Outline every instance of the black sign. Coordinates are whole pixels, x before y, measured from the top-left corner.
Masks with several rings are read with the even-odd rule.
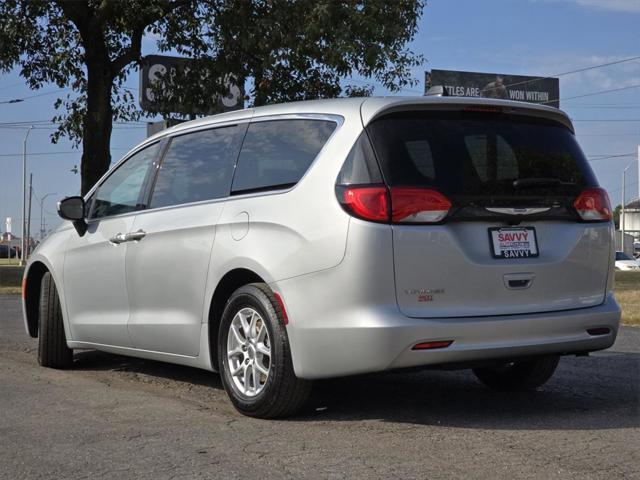
[[[191,67],[192,60],[187,58],[155,55],[150,55],[143,58],[140,73],[140,104],[142,109],[151,112],[169,112],[187,115],[198,114],[207,114],[244,109],[244,92],[242,87],[227,79],[219,79],[218,81],[223,83],[227,95],[212,95],[210,102],[206,102],[207,106],[203,108],[196,108],[175,97],[164,98],[160,101],[155,98],[154,91],[160,88],[161,92],[165,88],[166,80],[172,78],[176,72],[182,72],[186,69]]]
[[[543,104],[559,108],[559,80],[555,78],[546,78],[526,76],[442,70],[431,70],[431,72],[425,72],[425,93],[432,86],[443,86],[449,96],[475,97],[494,98]]]

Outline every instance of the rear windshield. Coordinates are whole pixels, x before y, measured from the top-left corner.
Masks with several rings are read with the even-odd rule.
[[[574,195],[582,188],[598,185],[595,178],[572,132],[561,124],[541,119],[497,113],[473,112],[404,112],[386,116],[374,121],[367,128],[386,182],[391,186],[414,186],[435,188],[452,197],[501,197],[551,195]]]

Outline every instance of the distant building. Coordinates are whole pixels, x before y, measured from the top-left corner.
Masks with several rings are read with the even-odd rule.
[[[624,227],[625,231],[633,235],[636,239],[640,239],[640,198],[630,202],[626,205],[624,210],[625,218]]]

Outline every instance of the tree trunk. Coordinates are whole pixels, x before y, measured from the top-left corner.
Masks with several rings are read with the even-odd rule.
[[[91,62],[87,67],[87,109],[83,127],[83,150],[81,162],[81,195],[85,195],[108,169],[111,163],[110,144],[112,129],[112,111],[111,100],[112,78],[110,66],[106,57],[106,62],[100,61]]]

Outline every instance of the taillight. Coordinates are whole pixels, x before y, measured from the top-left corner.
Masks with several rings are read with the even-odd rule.
[[[607,194],[605,190],[601,188],[591,188],[593,189],[584,190],[574,202],[574,207],[582,219],[586,221],[607,221],[612,219],[612,212],[610,202]]]
[[[436,341],[422,342],[417,344],[412,347],[412,350],[425,350],[445,348],[449,347],[453,342],[453,340],[448,340],[446,341]]]
[[[436,223],[442,221],[448,213],[452,205],[450,201],[442,194],[436,190],[428,189],[404,187],[395,187],[388,190],[385,186],[373,185],[365,186],[344,186],[338,187],[337,192],[341,204],[352,215],[367,220],[379,222],[408,223]]]
[[[355,186],[353,187],[343,187],[338,190],[339,199],[344,208],[350,213],[362,219],[380,222],[385,222],[389,220],[389,201],[387,188],[383,186]]]
[[[451,202],[442,194],[436,190],[415,188],[391,188],[392,222],[409,223],[431,223],[438,222],[444,219],[452,206]]]

